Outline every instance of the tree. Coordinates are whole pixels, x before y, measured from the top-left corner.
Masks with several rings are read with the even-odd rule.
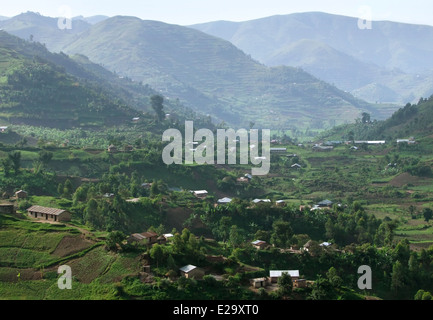
[[[44,167],[48,165],[48,163],[52,160],[53,156],[53,153],[48,151],[42,150],[44,151],[40,151],[38,155],[39,156],[38,159],[43,165]]]
[[[315,282],[313,285],[310,297],[313,300],[330,300],[334,298],[335,296],[335,291],[333,287],[327,278],[322,278],[324,277],[320,276],[319,277]]]
[[[19,172],[21,165],[21,152],[17,151],[15,151],[8,154],[8,158],[9,158],[12,164],[12,167],[14,171],[14,172],[16,176]]]
[[[243,241],[243,239],[241,235],[237,226],[235,225],[233,225],[230,229],[229,242],[231,246],[235,248],[241,245]]]
[[[433,210],[430,208],[424,208],[423,210],[423,214],[424,218],[427,223],[432,219],[433,215]]]
[[[87,205],[85,209],[85,221],[95,226],[99,225],[98,224],[98,204],[96,200],[95,199],[91,199],[87,204]]]
[[[291,239],[293,235],[293,231],[289,222],[281,221],[276,221],[273,225],[273,232],[271,238],[271,242],[276,246],[282,248],[289,246]]]
[[[219,236],[222,240],[224,242],[226,242],[229,236],[231,225],[232,227],[232,218],[230,217],[225,216],[220,219],[219,224],[217,231],[217,232]]]
[[[74,192],[74,188],[71,181],[68,178],[65,182],[63,189],[63,196],[67,198],[71,198],[71,197]]]
[[[355,138],[355,135],[353,131],[350,131],[348,134],[348,135],[347,139],[352,142],[354,142]]]
[[[293,286],[292,277],[287,273],[283,273],[281,277],[278,280],[278,293],[282,296],[290,296],[292,292],[293,288]]]
[[[108,234],[106,241],[106,246],[108,250],[112,251],[116,251],[118,250],[118,246],[120,246],[120,248],[123,248],[122,242],[124,241],[126,237],[125,236],[122,232],[118,231],[115,231]]]
[[[160,194],[160,192],[159,188],[158,183],[157,181],[154,181],[151,186],[151,191],[150,189],[151,196],[152,198],[158,196],[156,195]]]
[[[405,270],[404,266],[399,262],[401,261],[396,261],[394,265],[393,266],[391,280],[391,290],[392,290],[396,293],[398,292],[397,291],[405,287]]]
[[[164,98],[162,96],[158,95],[153,95],[151,98],[151,106],[154,111],[155,111],[158,121],[161,122],[165,119],[165,113],[163,109]]]
[[[340,288],[343,282],[342,278],[339,275],[338,277],[337,270],[333,267],[331,267],[327,273],[327,277],[329,281],[334,288]]]
[[[9,157],[1,160],[1,165],[2,165],[5,177],[9,177],[10,176],[10,172],[12,169],[12,162]]]
[[[369,114],[365,112],[363,113],[362,114],[362,123],[370,123],[371,119],[371,118],[370,114]]]
[[[150,257],[155,260],[156,260],[157,265],[157,269],[159,267],[159,263],[161,263],[165,255],[165,253],[161,245],[155,243],[150,251]]]

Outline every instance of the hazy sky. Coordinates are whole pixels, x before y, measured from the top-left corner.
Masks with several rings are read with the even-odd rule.
[[[169,23],[184,25],[220,20],[243,21],[279,14],[286,14],[298,12],[318,11],[346,15],[354,17],[361,17],[366,11],[371,13],[372,20],[386,20],[433,25],[432,15],[433,11],[433,0],[296,0],[163,0],[122,0],[118,1],[112,0],[98,1],[82,0],[0,0],[0,15],[9,17],[28,11],[38,12],[42,15],[56,17],[63,16],[68,17],[81,15],[85,16],[102,15],[112,16],[119,15],[135,16],[144,19],[157,20]]]

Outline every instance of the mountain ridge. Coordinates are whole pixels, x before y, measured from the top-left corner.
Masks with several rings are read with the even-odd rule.
[[[331,110],[343,105],[349,114],[344,116],[345,120],[353,119],[358,112],[356,108],[360,106],[368,108],[368,104],[357,100],[315,78],[299,69],[287,67],[269,68],[249,57],[243,52],[228,42],[190,28],[131,17],[116,16],[91,27],[78,38],[65,47],[64,51],[70,54],[83,53],[92,60],[135,79],[149,84],[175,99],[179,98],[183,101],[189,101],[188,90],[195,89],[201,97],[202,104],[199,108],[217,118],[231,124],[245,125],[252,121],[258,123],[263,119],[261,125],[276,124],[271,118],[283,116],[295,119],[300,115],[298,110],[309,99],[310,110],[304,110],[302,117],[308,117],[315,113],[320,113],[319,117],[323,117],[323,111],[311,110],[311,105],[321,105]],[[318,95],[317,89],[312,89],[313,85],[325,90],[322,95],[328,94],[335,97],[335,101],[326,103],[325,98],[313,97]],[[248,110],[256,112],[247,119],[241,118],[249,116],[241,111],[249,105],[253,105]],[[274,109],[275,113],[264,114],[264,109]],[[306,98],[305,93],[306,89],[315,93]],[[344,113],[340,108],[334,115]],[[307,89],[304,85],[312,87]],[[291,95],[286,92],[291,91]]]
[[[219,21],[189,26],[196,29],[229,41],[259,61],[270,66],[278,64],[302,67],[317,77],[370,102],[382,101],[403,104],[416,101],[421,97],[429,96],[433,91],[433,78],[430,71],[433,70],[433,64],[430,58],[433,54],[433,47],[427,39],[433,39],[433,26],[417,25],[387,21],[373,21],[371,30],[359,30],[357,18],[316,12],[307,12],[285,15],[279,15],[242,22],[229,22]],[[328,59],[326,64],[310,61],[312,48],[306,46],[304,52],[293,44],[309,39],[313,44],[322,43],[332,48],[342,56],[351,58],[353,68],[346,68],[344,64],[347,60],[343,58],[341,63],[335,60],[335,54],[325,53],[326,56],[314,55],[318,62]],[[391,101],[386,100],[386,95],[377,99],[370,99],[370,94],[375,94],[366,89],[371,83],[379,83],[390,91],[398,92]],[[371,73],[371,66],[377,66],[375,73]],[[406,84],[409,81],[413,82],[409,89]],[[280,52],[279,59],[275,60],[275,56]],[[285,52],[287,56],[282,56],[281,52]],[[288,50],[292,46],[293,51]],[[359,92],[365,92],[359,96]]]
[[[252,122],[261,127],[270,127],[278,129],[298,128],[303,130],[313,125],[318,128],[336,123],[352,122],[364,111],[372,113],[373,117],[382,119],[392,115],[388,107],[366,103],[298,68],[286,66],[268,67],[249,56],[229,42],[191,28],[154,21],[144,20],[134,17],[115,16],[93,25],[85,24],[85,31],[64,32],[56,27],[53,20],[34,14],[28,14],[31,19],[40,19],[42,25],[49,23],[51,30],[40,29],[37,22],[33,24],[41,36],[53,40],[45,45],[52,51],[61,51],[70,55],[81,54],[117,74],[148,85],[171,101],[179,101],[195,111],[211,116],[217,122],[223,121],[232,126],[249,126]],[[45,35],[53,34],[62,38],[60,42]],[[14,20],[7,25],[13,25]],[[26,16],[22,15],[19,20]]]

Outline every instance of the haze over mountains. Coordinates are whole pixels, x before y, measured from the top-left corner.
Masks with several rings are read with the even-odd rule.
[[[398,107],[366,102],[344,91],[349,91],[372,102],[388,101],[402,103],[428,96],[433,92],[433,82],[427,71],[433,68],[433,62],[426,58],[433,52],[433,46],[420,40],[430,37],[433,28],[390,23],[373,24],[373,30],[358,30],[357,19],[316,13],[272,17],[243,23],[217,22],[187,27],[154,21],[146,21],[133,17],[112,17],[97,16],[91,18],[75,17],[72,29],[61,30],[58,26],[58,19],[46,17],[33,13],[26,13],[0,22],[0,28],[24,39],[44,43],[50,51],[87,56],[92,61],[118,74],[150,86],[171,100],[178,100],[194,110],[209,115],[216,121],[223,121],[234,126],[247,126],[254,122],[257,126],[281,129],[331,126],[335,124],[354,121],[362,112],[369,112],[375,120],[389,117]],[[427,74],[410,74],[423,69]],[[418,48],[415,44],[417,39],[420,44]]]
[[[398,103],[415,102],[421,97],[430,96],[433,92],[433,27],[384,21],[372,21],[372,29],[359,29],[357,18],[348,17],[315,12],[268,17],[244,22],[234,22],[220,21],[190,26],[191,27],[227,40],[261,62],[269,66],[286,65],[301,67],[315,76],[350,92],[361,98],[371,102],[377,101]]]

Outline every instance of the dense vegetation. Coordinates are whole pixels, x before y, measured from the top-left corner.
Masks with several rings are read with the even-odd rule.
[[[81,56],[75,57],[75,62],[63,54],[51,55],[40,45],[22,41],[0,32],[6,41],[0,45],[0,118],[7,127],[0,132],[0,196],[17,207],[17,214],[0,214],[0,291],[2,298],[61,299],[300,299],[364,299],[368,297],[387,299],[430,299],[433,288],[431,264],[433,257],[433,213],[431,121],[433,98],[423,99],[416,105],[408,104],[387,121],[372,121],[368,112],[355,124],[338,127],[320,137],[323,143],[335,144],[332,150],[316,151],[316,142],[303,144],[277,130],[273,131],[273,145],[286,148],[286,153],[272,153],[270,175],[245,179],[252,170],[249,165],[165,165],[161,158],[163,148],[162,133],[170,127],[184,132],[184,119],[194,120],[195,128],[216,129],[209,116],[200,116],[154,92],[150,87],[131,81],[101,81],[114,75]],[[291,280],[284,276],[270,289],[252,290],[249,281],[254,278],[267,276],[274,270],[295,269],[309,282],[307,288],[293,288]],[[72,213],[72,221],[64,224],[46,225],[33,220],[25,212],[32,204],[67,210]],[[312,79],[299,70],[278,69],[256,71],[264,78],[292,82],[297,78]],[[58,293],[56,266],[70,264],[74,271],[74,290]],[[146,231],[173,235],[168,241],[150,246],[135,244],[129,236]],[[373,269],[373,290],[359,291],[357,268],[366,264]],[[198,265],[207,272],[202,282],[180,276],[179,268],[188,264]],[[388,143],[380,145],[361,144],[352,149],[354,140],[386,139]],[[334,104],[310,92],[308,103]],[[29,57],[20,53],[25,48],[42,52],[44,57]],[[266,241],[269,246],[259,251],[250,244],[255,240]],[[197,198],[191,190],[208,190],[206,199]],[[314,206],[324,199],[332,200],[332,205],[319,209]],[[13,194],[20,190],[28,191],[27,199],[16,199]],[[396,143],[403,136],[414,137],[415,143]],[[231,197],[231,204],[217,205],[217,199]],[[321,90],[336,90],[315,80]],[[256,197],[266,201],[255,203]],[[343,95],[346,102],[353,98]]]
[[[49,248],[36,249],[31,243],[12,245],[7,240],[12,228],[26,230],[21,239],[27,238],[39,224],[21,219],[2,217],[3,257],[13,256],[19,246],[28,249],[30,260],[4,259],[0,269],[3,297],[19,297],[30,288],[40,288],[49,300],[55,290],[54,265],[70,261],[76,273],[74,288],[79,288],[63,298],[104,299],[203,299],[214,297],[225,299],[280,299],[284,296],[294,299],[362,299],[364,295],[387,299],[427,299],[433,287],[430,270],[432,235],[430,201],[433,193],[429,187],[430,173],[421,168],[430,168],[431,155],[428,138],[420,138],[417,144],[404,146],[391,143],[383,146],[365,146],[355,151],[343,144],[326,153],[319,153],[286,140],[287,154],[273,154],[270,176],[255,177],[246,185],[235,180],[249,170],[244,166],[165,166],[161,160],[162,145],[158,134],[138,134],[143,127],[160,133],[168,123],[158,123],[156,114],[154,120],[132,126],[102,131],[99,138],[89,133],[18,126],[0,135],[2,146],[1,181],[3,197],[9,198],[18,189],[26,189],[32,196],[17,203],[20,212],[35,204],[71,210],[74,217],[69,229],[53,230],[50,235],[57,235]],[[314,282],[309,288],[289,290],[281,284],[278,290],[271,292],[266,290],[250,291],[249,279],[268,275],[269,270],[299,269],[303,277]],[[150,248],[127,245],[124,241],[131,233],[153,230],[160,234],[172,232],[175,237],[167,243]],[[51,256],[67,242],[81,234],[90,242],[81,251],[57,258]],[[207,269],[208,276],[202,281],[188,280],[178,276],[178,268],[187,264],[195,264]],[[359,265],[369,265],[373,271],[373,291],[360,291],[357,287]],[[308,206],[327,198],[333,200],[334,206],[325,210],[310,211]],[[140,275],[142,263],[141,257],[151,264],[153,277],[144,279]],[[25,279],[42,268],[46,271],[42,277],[51,281],[45,284]],[[250,243],[258,239],[268,242],[272,247],[258,252]],[[205,200],[197,199],[189,190],[207,189],[211,195]],[[216,200],[224,196],[234,197],[231,204],[215,207]],[[20,285],[12,287],[19,271],[27,288]],[[253,204],[251,200],[257,197],[271,199],[270,203]],[[107,144],[117,144],[119,152],[110,154],[106,149]],[[431,102],[424,101],[416,107],[416,114]],[[90,265],[93,271],[86,277],[82,267]],[[286,200],[286,206],[275,206],[275,200]],[[123,147],[132,144],[135,150],[124,152]],[[223,256],[223,260],[212,261],[211,256]],[[319,246],[324,241],[332,243],[331,247]],[[309,242],[309,251],[298,251]],[[294,163],[302,164],[300,169],[291,168]],[[220,275],[219,282],[208,274]],[[407,176],[400,185],[396,184],[402,176]],[[71,145],[62,144],[67,136]],[[143,187],[143,183],[152,183],[151,187]]]

